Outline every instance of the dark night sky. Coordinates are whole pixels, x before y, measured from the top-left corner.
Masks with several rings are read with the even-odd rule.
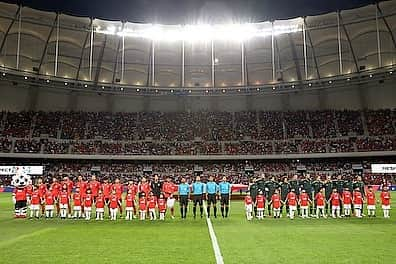
[[[38,9],[52,11],[56,11],[68,14],[115,20],[124,20],[138,22],[147,22],[173,24],[178,23],[182,24],[187,23],[207,22],[211,23],[218,22],[254,22],[275,19],[283,19],[300,16],[319,14],[342,9],[347,9],[365,5],[375,2],[375,0],[94,0],[96,1],[81,0],[0,0],[13,3],[22,3],[22,5]]]

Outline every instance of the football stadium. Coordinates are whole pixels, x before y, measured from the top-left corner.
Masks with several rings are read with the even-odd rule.
[[[255,1],[188,0],[146,1],[12,1],[0,0],[0,11],[0,263],[363,263],[395,263],[396,223],[392,199],[396,194],[396,1]]]

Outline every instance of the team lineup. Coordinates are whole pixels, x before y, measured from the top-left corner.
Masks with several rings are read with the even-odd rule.
[[[136,218],[140,220],[165,220],[167,213],[171,219],[175,219],[175,203],[178,198],[181,219],[186,219],[190,201],[192,204],[192,217],[204,217],[204,209],[207,217],[211,217],[211,212],[217,219],[217,206],[220,200],[220,210],[222,218],[227,218],[229,214],[232,184],[224,176],[218,184],[211,175],[204,184],[201,180],[200,176],[196,176],[195,181],[189,185],[183,177],[178,185],[172,182],[170,177],[161,182],[156,174],[150,182],[144,176],[139,182],[129,181],[126,186],[117,179],[112,183],[106,178],[100,183],[94,174],[89,181],[85,181],[80,175],[75,183],[67,177],[60,181],[54,177],[51,184],[44,183],[42,179],[38,179],[35,185],[31,184],[23,188],[14,188],[13,201],[15,205],[15,218],[26,218],[28,205],[30,218],[51,218],[58,217],[62,219],[69,218],[91,220],[89,219],[104,220],[106,211],[109,219],[114,221],[122,217],[125,210],[125,220],[132,220]],[[293,219],[297,216],[304,218],[325,218],[329,215],[333,218],[349,217],[353,216],[360,218],[364,216],[364,203],[369,217],[376,217],[376,203],[380,202],[384,218],[390,218],[390,210],[391,196],[387,186],[382,186],[382,190],[378,201],[372,187],[368,185],[367,190],[359,175],[354,181],[341,179],[341,176],[334,180],[329,177],[323,182],[319,176],[315,181],[311,180],[309,175],[300,178],[296,175],[289,181],[287,177],[280,182],[276,181],[274,177],[267,179],[263,175],[251,183],[244,199],[247,220],[251,220],[255,217],[260,220],[268,216],[276,218],[282,217],[284,210],[288,218]]]

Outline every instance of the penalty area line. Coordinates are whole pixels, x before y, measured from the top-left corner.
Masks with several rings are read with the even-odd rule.
[[[211,239],[212,245],[216,260],[216,264],[224,264],[223,257],[221,253],[219,245],[214,230],[211,220],[207,217],[206,204],[207,203],[204,203],[206,219],[207,224],[209,232],[210,237]]]

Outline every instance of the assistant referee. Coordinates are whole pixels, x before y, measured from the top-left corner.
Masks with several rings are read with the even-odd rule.
[[[190,186],[186,183],[186,179],[182,177],[181,182],[178,187],[178,189],[180,208],[181,218],[184,219],[186,218],[188,205],[188,198],[190,191]]]
[[[210,207],[213,206],[213,209],[214,217],[217,218],[217,196],[219,191],[219,187],[218,185],[214,180],[213,176],[211,176],[210,175],[209,180],[206,185],[206,190],[207,210],[207,216],[209,219],[210,215]]]
[[[219,183],[220,201],[221,205],[221,213],[223,218],[227,218],[228,216],[229,211],[229,207],[231,191],[231,184],[228,182],[226,177],[223,177],[222,180],[223,181]]]

